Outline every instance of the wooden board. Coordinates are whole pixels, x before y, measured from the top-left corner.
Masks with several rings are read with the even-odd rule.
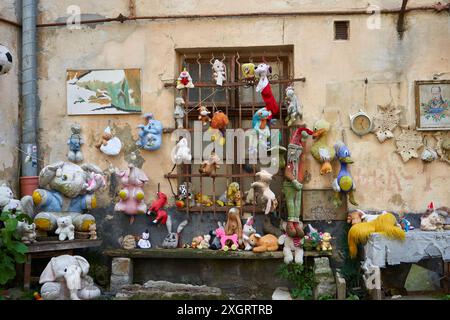
[[[82,239],[77,240],[55,241],[45,241],[37,242],[28,245],[29,253],[52,251],[69,250],[85,248],[96,247],[100,246],[102,243],[101,239],[94,240]]]
[[[332,189],[312,189],[310,190],[303,190],[302,195],[302,215],[303,221],[323,220],[327,221],[334,220],[347,220],[347,203],[343,198],[343,203],[342,207],[336,209],[333,204],[333,200],[334,192]]]

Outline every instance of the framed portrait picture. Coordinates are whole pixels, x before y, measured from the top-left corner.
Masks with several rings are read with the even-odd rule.
[[[450,80],[431,80],[429,81],[415,81],[415,99],[416,121],[416,130],[450,130]]]
[[[85,115],[108,114],[125,114],[140,113],[142,109],[141,88],[141,69],[108,69],[106,70],[67,70],[66,86],[67,88],[67,110],[69,115]]]

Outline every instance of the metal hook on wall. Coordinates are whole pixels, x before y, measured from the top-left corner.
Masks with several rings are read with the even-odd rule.
[[[253,54],[254,53],[250,52],[249,61],[251,63],[253,63]]]
[[[213,65],[213,61],[215,58],[213,52],[212,55],[211,53],[212,57],[210,60],[210,64]]]
[[[226,58],[225,54],[223,52],[223,60],[222,58],[221,62],[224,62]]]

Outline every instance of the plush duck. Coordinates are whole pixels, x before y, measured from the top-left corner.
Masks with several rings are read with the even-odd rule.
[[[331,126],[330,123],[323,119],[319,119],[314,125],[313,131],[314,131],[313,135],[314,142],[311,148],[311,153],[316,160],[323,164],[322,165],[320,172],[321,175],[327,174],[332,172],[331,160],[335,157],[335,151],[332,147],[328,146],[327,139],[327,134],[329,131]]]
[[[342,142],[337,142],[334,147],[335,147],[336,156],[341,163],[341,167],[337,178],[333,180],[332,186],[335,192],[335,196],[333,201],[336,208],[342,206],[341,193],[348,194],[350,203],[356,206],[359,204],[355,201],[353,192],[355,189],[355,185],[353,180],[347,168],[347,165],[353,163],[348,147]]]

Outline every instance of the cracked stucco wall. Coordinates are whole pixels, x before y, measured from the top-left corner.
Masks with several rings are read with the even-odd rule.
[[[0,42],[11,50],[13,57],[13,67],[8,74],[0,76],[0,116],[1,120],[0,131],[0,183],[7,182],[18,196],[19,193],[18,179],[19,175],[19,154],[16,148],[19,144],[19,137],[20,131],[19,116],[20,80],[19,73],[20,63],[19,59],[20,41],[20,29],[4,23],[0,23]],[[20,21],[20,12],[14,0],[5,0],[0,2],[0,12],[2,17],[14,21]]]
[[[66,116],[65,69],[141,68],[143,85],[143,113],[152,112],[164,123],[164,127],[173,127],[173,90],[164,88],[162,80],[174,79],[179,73],[175,48],[293,45],[294,77],[306,76],[307,82],[294,85],[303,102],[305,119],[310,126],[323,115],[334,126],[329,137],[330,143],[340,138],[343,130],[355,162],[350,168],[357,185],[357,199],[362,209],[375,210],[400,210],[423,211],[429,201],[435,201],[436,205],[449,205],[450,193],[450,167],[442,161],[424,165],[420,159],[414,159],[405,164],[395,152],[395,140],[390,140],[380,144],[373,134],[360,138],[350,132],[348,116],[362,108],[372,115],[376,112],[378,104],[394,103],[403,107],[401,125],[414,127],[414,81],[431,79],[434,73],[450,71],[450,30],[448,13],[414,12],[407,14],[405,38],[399,42],[396,31],[397,16],[393,15],[382,15],[381,30],[369,30],[366,26],[366,16],[311,16],[276,18],[166,20],[100,24],[73,30],[62,27],[39,29],[39,94],[41,102],[40,125],[41,153],[47,163],[66,159],[70,123],[77,122],[82,124],[85,143],[83,150],[86,161],[95,163],[106,170],[111,165],[125,169],[132,148],[117,157],[106,157],[93,147],[109,120],[125,143],[133,146],[138,134],[137,125],[144,122],[139,115],[116,116]],[[252,0],[235,4],[219,1],[165,1],[136,1],[138,15],[193,14],[303,10],[353,9],[367,7],[367,1],[330,1],[325,2],[311,1],[281,1],[277,2]],[[39,22],[61,21],[67,15],[66,10],[69,5],[79,5],[84,16],[115,17],[120,13],[128,15],[128,0],[95,1],[59,1],[41,0]],[[171,170],[170,152],[174,144],[166,133],[161,150],[152,152],[142,151],[137,156],[150,180],[144,190],[153,197],[159,182],[162,190],[170,195],[170,188],[163,175]],[[304,188],[321,188],[330,186],[333,178],[319,176],[319,164],[308,154],[306,167],[312,177]],[[334,19],[350,19],[350,41],[333,41],[333,23]],[[373,1],[385,8],[398,8],[398,1]],[[112,197],[105,192],[101,197],[100,205],[108,206]],[[409,6],[426,5],[435,1],[409,1]],[[368,78],[367,96],[364,100],[364,78]],[[398,127],[394,134],[401,133]]]

